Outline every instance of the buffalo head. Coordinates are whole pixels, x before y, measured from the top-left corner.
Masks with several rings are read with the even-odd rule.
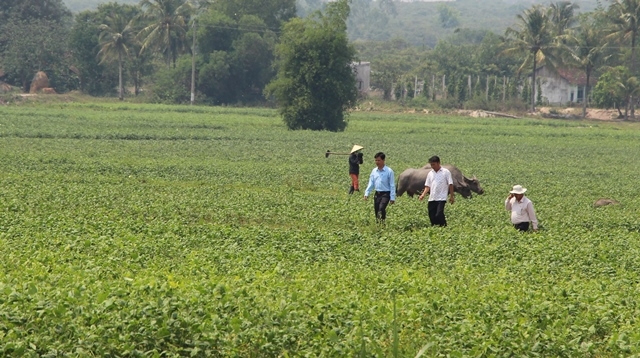
[[[470,190],[480,195],[484,194],[484,190],[481,186],[479,181],[474,175],[472,179],[465,178],[465,182],[468,186]]]

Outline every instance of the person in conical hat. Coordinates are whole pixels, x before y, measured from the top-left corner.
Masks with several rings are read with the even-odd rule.
[[[351,185],[349,190],[349,194],[353,194],[355,190],[359,192],[359,168],[360,164],[363,164],[363,154],[360,150],[364,148],[358,145],[354,145],[350,153],[349,160],[349,174],[351,178]]]
[[[524,232],[528,231],[531,223],[534,232],[538,230],[538,220],[531,200],[523,195],[528,190],[520,185],[514,185],[507,198],[505,201],[505,209],[511,212],[511,222],[517,230]]]

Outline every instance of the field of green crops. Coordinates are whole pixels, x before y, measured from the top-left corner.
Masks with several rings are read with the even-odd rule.
[[[51,357],[121,356],[130,357],[212,356],[217,357],[471,357],[618,357],[640,355],[640,124],[528,119],[485,119],[407,114],[355,113],[345,133],[288,131],[273,110],[118,104],[55,104],[0,106],[0,356]],[[347,156],[324,157],[325,150],[348,151],[354,143],[365,146],[360,186],[365,186],[377,150],[387,153],[387,164],[397,172],[422,165],[434,154],[480,180],[487,194],[447,205],[448,228],[431,228],[426,203],[404,196],[389,208],[386,227],[376,226],[371,202],[347,194],[349,184]],[[514,183],[526,186],[542,224],[539,233],[519,234],[513,229],[502,203]],[[617,199],[621,205],[593,209],[592,202],[601,197]]]

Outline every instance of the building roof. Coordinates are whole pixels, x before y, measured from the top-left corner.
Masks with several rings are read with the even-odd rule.
[[[567,80],[570,84],[575,85],[582,86],[586,85],[586,73],[583,71],[575,69],[557,69],[558,74],[563,78]],[[590,78],[590,84],[593,84],[594,78]]]
[[[556,74],[560,77],[566,80],[569,84],[577,86],[586,86],[586,74],[583,70],[572,68],[556,68]],[[589,83],[591,87],[597,82],[597,78],[592,74]],[[538,73],[543,70],[544,66],[537,68],[536,72]]]

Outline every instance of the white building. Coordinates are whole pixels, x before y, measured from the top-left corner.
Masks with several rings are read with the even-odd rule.
[[[583,71],[575,69],[557,69],[557,73],[554,73],[545,66],[536,69],[536,81],[540,79],[543,103],[554,104],[560,104],[565,105],[569,103],[581,103],[584,99],[584,94],[586,83],[586,75]],[[589,87],[592,89],[596,82],[596,78],[591,77]],[[537,97],[538,86],[536,84],[536,99]]]
[[[355,62],[351,64],[356,74],[356,85],[360,94],[367,94],[370,90],[370,75],[371,73],[370,62]]]

